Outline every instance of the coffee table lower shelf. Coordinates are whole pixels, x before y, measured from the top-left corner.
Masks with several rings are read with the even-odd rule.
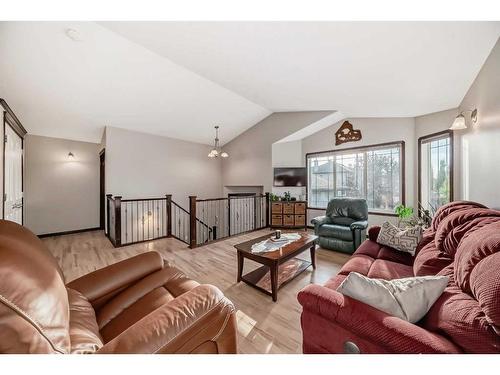
[[[270,267],[264,265],[242,276],[240,280],[253,287],[270,296],[273,296],[271,282]],[[299,258],[293,258],[278,266],[278,290],[308,268],[313,263]]]

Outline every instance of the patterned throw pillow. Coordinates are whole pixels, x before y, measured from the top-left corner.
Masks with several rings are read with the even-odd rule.
[[[400,251],[409,253],[414,256],[416,248],[422,237],[423,232],[422,227],[418,226],[401,229],[388,222],[384,222],[381,227],[381,229],[377,238],[377,243],[388,246]]]

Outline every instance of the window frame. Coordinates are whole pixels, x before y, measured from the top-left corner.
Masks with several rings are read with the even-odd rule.
[[[365,151],[368,149],[378,149],[391,146],[400,148],[401,152],[400,157],[400,174],[401,178],[400,185],[400,190],[401,204],[406,204],[406,168],[405,145],[405,141],[400,140],[398,141],[394,141],[368,145],[320,151],[316,152],[310,152],[305,154],[305,164],[307,169],[308,183],[306,190],[306,201],[308,204],[308,209],[321,210],[326,210],[326,208],[322,208],[309,206],[309,169],[308,158],[314,155],[331,154],[343,153],[351,151]],[[386,211],[380,211],[375,209],[369,209],[368,214],[384,216],[397,216],[397,214]]]
[[[454,199],[454,135],[453,131],[448,129],[443,131],[438,132],[422,136],[418,138],[417,148],[418,154],[417,168],[418,168],[418,197],[417,205],[420,205],[422,194],[422,144],[430,142],[433,140],[437,140],[441,138],[446,138],[443,136],[447,135],[449,139],[450,154],[449,165],[449,169],[450,173],[449,178],[449,200],[451,203]],[[417,211],[420,217],[420,210]]]

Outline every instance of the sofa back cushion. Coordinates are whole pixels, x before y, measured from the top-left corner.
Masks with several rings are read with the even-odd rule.
[[[415,276],[435,275],[445,267],[453,262],[455,251],[458,244],[467,231],[477,225],[483,225],[479,222],[470,223],[474,218],[478,219],[491,216],[498,216],[500,212],[488,209],[479,203],[467,201],[455,201],[442,206],[437,210],[430,227],[423,233],[423,237],[416,249],[416,255],[414,263],[414,272]]]
[[[454,251],[451,246],[456,242],[456,238],[442,241],[445,256],[453,257],[452,262],[437,274],[449,276],[450,281],[442,296],[434,304],[423,322],[424,327],[430,330],[444,333],[467,352],[478,353],[498,353],[500,349],[500,218],[492,211],[493,216],[486,215],[483,209],[472,208],[467,220],[449,219],[456,222],[458,227],[463,225],[468,226],[468,230],[460,236],[459,242]],[[446,226],[447,219],[443,219],[436,232],[442,231],[441,225]],[[433,241],[428,246],[438,251]],[[420,253],[425,254],[425,247]],[[461,231],[456,231],[456,236]]]
[[[332,218],[339,217],[351,218],[355,221],[367,220],[368,216],[368,209],[367,204],[365,199],[349,198],[336,198],[329,201],[325,215]]]
[[[480,203],[469,201],[454,201],[440,207],[436,212],[433,218],[431,225],[432,230],[436,231],[442,220],[444,220],[449,215],[454,212],[465,210],[468,210],[472,208],[488,208]]]
[[[10,221],[0,220],[0,353],[69,353],[70,342],[69,333],[69,313],[68,298],[62,273],[56,261],[37,237],[27,229]]]
[[[483,208],[473,207],[467,210],[461,210],[450,213],[448,216],[441,221],[435,232],[435,244],[438,249],[446,253],[453,258],[461,241],[466,235],[480,227],[496,221],[500,218],[500,211]]]

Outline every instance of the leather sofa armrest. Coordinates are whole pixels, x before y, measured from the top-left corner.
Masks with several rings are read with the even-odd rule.
[[[165,263],[159,253],[155,252],[146,252],[97,270],[74,280],[68,283],[67,287],[78,291],[86,297],[96,310],[120,292],[137,281],[152,273],[162,269]]]
[[[136,323],[102,347],[97,353],[103,354],[116,353],[205,353],[210,352],[231,354],[237,352],[235,309],[233,305],[222,293],[218,288],[205,284],[194,288],[154,311]]]
[[[298,299],[304,310],[320,316],[331,322],[340,326],[351,333],[359,339],[380,347],[382,352],[434,353],[461,353],[461,349],[444,337],[396,317],[391,316],[373,307],[346,296],[336,291],[319,285],[311,284],[299,292]],[[356,345],[363,346],[350,336],[345,336],[345,341],[353,341]]]
[[[381,228],[380,226],[373,226],[369,228],[368,232],[368,236],[370,240],[376,242],[377,238]]]
[[[366,229],[368,225],[368,221],[366,220],[362,220],[364,221],[359,221],[353,222],[350,226],[351,230],[355,230],[357,229],[362,230]]]
[[[311,222],[314,226],[315,234],[319,233],[318,232],[319,227],[324,224],[331,223],[331,218],[327,216],[319,216],[312,219]]]

